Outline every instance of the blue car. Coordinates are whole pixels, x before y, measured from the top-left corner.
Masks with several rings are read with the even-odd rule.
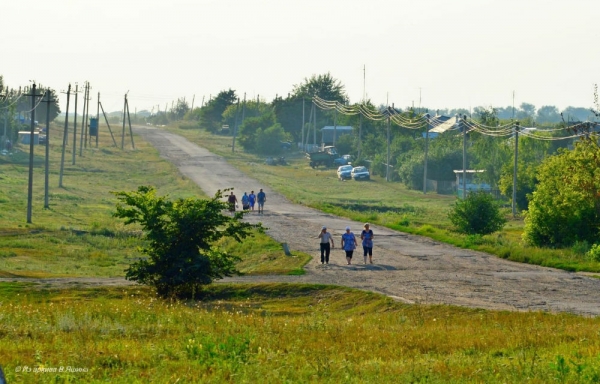
[[[351,172],[353,168],[351,165],[344,165],[339,167],[338,166],[337,175],[339,180],[350,180],[351,178]]]

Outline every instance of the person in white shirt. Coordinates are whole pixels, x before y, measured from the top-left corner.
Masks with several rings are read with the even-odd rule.
[[[331,233],[327,232],[326,226],[323,226],[321,231],[318,237],[320,240],[321,264],[328,264],[329,260],[330,252],[331,248],[334,248],[334,242]]]

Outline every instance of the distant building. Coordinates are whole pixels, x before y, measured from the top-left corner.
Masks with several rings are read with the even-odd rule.
[[[353,127],[349,126],[324,126],[321,130],[321,144],[326,146],[335,144],[333,142],[338,140],[340,136],[346,135],[352,133]],[[335,140],[334,139],[334,133],[335,135]]]

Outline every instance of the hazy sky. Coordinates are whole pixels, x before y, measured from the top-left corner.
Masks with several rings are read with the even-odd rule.
[[[91,82],[94,112],[97,91],[107,112],[122,109],[124,92],[129,91],[130,111],[170,106],[172,101],[184,97],[190,102],[195,94],[195,105],[224,89],[234,89],[241,96],[266,98],[269,102],[277,94],[285,96],[306,77],[329,72],[343,83],[352,102],[362,100],[363,90],[375,104],[393,103],[402,108],[412,104],[438,108],[512,105],[515,91],[515,106],[526,101],[540,107],[544,105],[590,107],[593,103],[593,85],[600,80],[599,20],[600,0],[543,1],[429,0],[395,1],[373,0],[239,0],[3,0],[0,6],[1,46],[0,73],[9,87],[27,86],[31,80],[64,92],[69,84]],[[61,107],[64,111],[66,98],[61,94]]]

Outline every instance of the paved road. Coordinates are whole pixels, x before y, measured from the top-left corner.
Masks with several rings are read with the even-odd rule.
[[[371,228],[375,231],[374,265],[355,264],[348,266],[341,250],[333,250],[331,265],[321,266],[318,254],[318,242],[316,238],[323,224],[333,232],[337,247],[345,226],[350,225],[354,232],[360,232],[362,224],[295,204],[232,167],[222,158],[178,135],[151,127],[138,127],[134,130],[157,148],[162,156],[176,165],[181,173],[197,183],[207,194],[212,195],[218,189],[234,187],[238,197],[245,191],[264,189],[268,195],[264,217],[253,214],[247,217],[250,222],[261,222],[270,229],[266,232],[280,242],[287,242],[292,250],[297,250],[311,254],[315,258],[306,266],[307,273],[302,276],[273,276],[230,278],[225,281],[269,281],[335,284],[383,293],[407,303],[448,304],[491,309],[516,310],[537,310],[594,315],[600,314],[600,280],[564,271],[507,261],[487,254],[461,249],[426,238],[377,227]],[[360,254],[354,261],[363,259]]]

